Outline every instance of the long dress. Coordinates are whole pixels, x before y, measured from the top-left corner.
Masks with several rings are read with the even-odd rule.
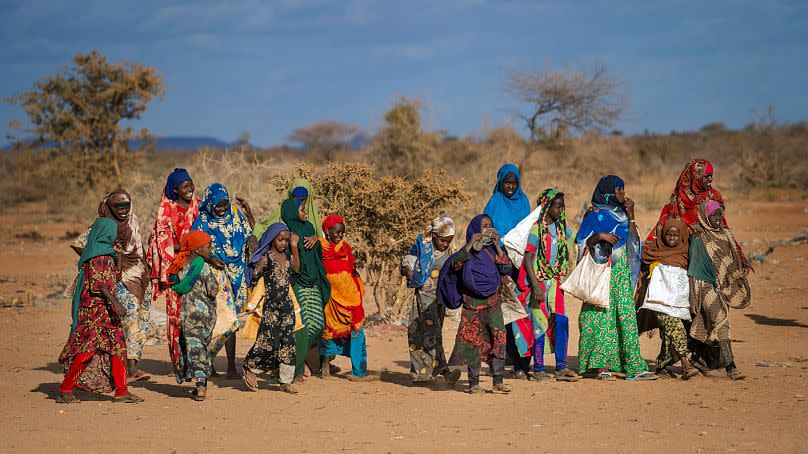
[[[67,373],[78,356],[84,354],[92,354],[92,360],[79,376],[77,387],[84,390],[100,393],[107,393],[113,391],[112,371],[114,358],[123,363],[127,361],[127,352],[126,341],[121,322],[115,313],[111,303],[102,296],[102,290],[114,292],[118,276],[116,261],[113,257],[106,255],[90,259],[84,264],[85,278],[81,291],[80,302],[78,309],[78,321],[59,358],[59,362]]]
[[[286,266],[282,267],[278,264],[270,253],[262,275],[264,280],[265,290],[261,321],[254,344],[248,353],[244,361],[244,366],[254,372],[265,372],[279,377],[280,384],[290,384],[294,377],[296,356],[295,345],[295,310],[290,294],[291,255],[287,253]]]
[[[436,250],[433,254],[434,267],[428,278],[422,287],[415,289],[408,325],[408,337],[411,365],[411,373],[414,380],[429,380],[432,376],[448,373],[448,364],[444,350],[442,331],[445,315],[445,307],[439,300],[437,294],[437,273],[451,255],[448,251],[441,252]]]
[[[213,270],[208,263],[204,263],[198,278],[190,291],[182,296],[181,320],[180,353],[181,362],[177,382],[187,381],[192,379],[203,380],[211,374],[212,358],[216,353],[210,351],[210,346],[217,317],[216,306],[217,302],[215,297],[220,287]],[[193,263],[189,260],[178,275],[179,279],[184,279]]]

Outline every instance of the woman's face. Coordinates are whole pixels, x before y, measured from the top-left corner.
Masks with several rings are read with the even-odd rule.
[[[623,187],[619,187],[615,189],[615,197],[617,201],[621,205],[625,203],[625,199],[626,197],[625,192],[625,188]]]
[[[664,234],[664,241],[667,246],[672,248],[678,246],[680,239],[680,232],[678,227],[670,227],[668,231]]]
[[[345,233],[345,227],[343,223],[338,223],[325,231],[328,241],[335,244],[340,242],[343,238]]]
[[[299,203],[298,210],[299,220],[304,222],[307,221],[307,212],[305,203],[301,203],[300,205]]]
[[[446,251],[449,247],[453,241],[454,235],[442,236],[437,235],[433,235],[433,243],[436,250],[442,252]]]
[[[131,211],[131,202],[128,196],[120,193],[116,193],[108,199],[108,203],[111,207],[111,211],[112,213],[118,221],[126,221]]]
[[[488,229],[493,227],[493,224],[492,219],[488,216],[484,216],[481,220],[480,227],[480,233],[484,232]]]
[[[706,189],[712,188],[711,187],[711,186],[713,179],[713,175],[711,172],[710,174],[706,174],[704,177],[704,184]]]
[[[565,207],[564,197],[560,196],[555,199],[548,207],[546,216],[548,217],[550,221],[555,222],[560,219]]]
[[[718,209],[708,216],[708,222],[712,228],[716,228],[720,227],[722,222],[723,216],[723,209]]]
[[[289,246],[290,240],[290,233],[287,229],[287,231],[283,231],[279,233],[273,242],[273,248],[278,252],[283,252],[287,250]]]
[[[194,184],[191,180],[187,180],[174,189],[175,194],[182,200],[187,203],[189,203],[192,201],[195,190]]]
[[[218,216],[220,217],[225,215],[228,209],[230,204],[229,199],[224,199],[219,202],[219,204],[218,202],[214,208],[214,213]]]
[[[518,179],[514,173],[508,173],[503,180],[502,185],[502,191],[504,195],[508,197],[512,197],[518,189]]]

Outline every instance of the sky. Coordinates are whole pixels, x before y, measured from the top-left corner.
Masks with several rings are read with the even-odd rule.
[[[326,119],[352,123],[371,132],[380,126],[384,112],[401,96],[416,97],[425,102],[424,122],[426,129],[444,129],[457,136],[482,134],[486,126],[521,125],[512,112],[521,106],[504,91],[504,74],[512,68],[581,67],[598,61],[623,82],[631,102],[630,114],[617,127],[625,132],[693,130],[714,121],[737,129],[759,118],[771,104],[779,121],[808,120],[808,2],[799,0],[623,1],[412,0],[405,2],[362,0],[228,0],[222,1],[0,0],[0,99],[30,89],[35,81],[69,65],[73,55],[97,49],[113,61],[135,61],[158,68],[169,86],[164,97],[154,101],[135,126],[148,128],[155,136],[211,136],[230,142],[246,131],[257,146],[284,144],[293,129]],[[19,108],[2,102],[0,118],[4,138],[8,121],[25,119]]]

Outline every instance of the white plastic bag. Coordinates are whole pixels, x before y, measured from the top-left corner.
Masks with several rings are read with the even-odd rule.
[[[642,308],[690,321],[689,283],[687,270],[674,266],[662,264],[658,264],[653,270],[650,277],[647,293]]]
[[[513,263],[517,268],[521,267],[524,257],[531,228],[542,216],[541,206],[534,210],[525,218],[516,225],[512,230],[508,232],[502,237],[502,241],[506,249],[507,254]]]
[[[565,282],[560,286],[563,291],[571,294],[583,302],[589,304],[608,309],[609,305],[611,263],[610,259],[606,264],[597,264],[591,256],[588,247],[581,260]]]

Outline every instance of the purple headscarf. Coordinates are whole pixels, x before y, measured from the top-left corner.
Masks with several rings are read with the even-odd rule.
[[[270,225],[268,229],[262,234],[256,249],[248,261],[246,275],[248,286],[252,287],[257,282],[253,282],[253,277],[256,267],[262,258],[269,250],[276,237],[282,232],[288,230],[288,227],[282,222],[277,222]]]
[[[443,305],[454,310],[462,305],[462,293],[475,298],[487,298],[496,293],[501,281],[501,276],[495,260],[496,252],[492,245],[488,245],[478,252],[472,248],[468,260],[459,271],[454,270],[452,265],[457,252],[445,262],[440,271],[438,286],[438,293]],[[474,217],[467,228],[465,249],[471,241],[472,236],[476,233],[481,233],[481,223],[483,218],[489,216],[481,214]]]

